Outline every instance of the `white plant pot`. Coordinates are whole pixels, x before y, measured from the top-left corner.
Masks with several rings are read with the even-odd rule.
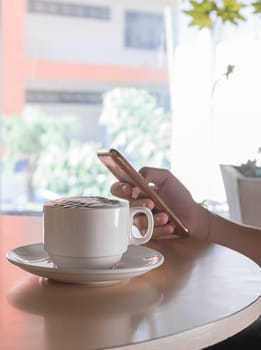
[[[256,178],[246,177],[241,174],[236,168],[231,165],[227,165],[221,164],[220,167],[229,208],[230,216],[231,220],[241,223],[254,226],[261,226],[261,178]]]

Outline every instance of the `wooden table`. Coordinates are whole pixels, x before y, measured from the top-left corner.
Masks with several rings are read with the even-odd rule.
[[[7,350],[78,349],[98,349],[118,347],[117,349],[192,349],[199,349],[220,341],[238,332],[249,325],[261,314],[261,270],[254,262],[236,252],[217,245],[199,242],[192,239],[182,239],[164,240],[151,242],[149,246],[161,252],[165,257],[165,262],[161,267],[133,279],[127,283],[109,287],[92,287],[54,282],[30,274],[9,263],[5,257],[7,251],[22,245],[38,242],[42,242],[42,221],[40,217],[0,216],[0,279],[1,283],[0,294],[0,350]]]

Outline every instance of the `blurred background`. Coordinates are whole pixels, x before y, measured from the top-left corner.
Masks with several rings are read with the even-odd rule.
[[[227,214],[227,202],[219,164],[238,164],[257,157],[260,145],[261,115],[260,93],[261,89],[261,1],[226,0],[222,1],[180,1],[153,0],[141,2],[134,0],[1,0],[1,60],[0,179],[1,189],[0,204],[2,212],[29,213],[41,213],[43,204],[47,200],[63,196],[92,195],[110,196],[110,186],[114,179],[96,157],[96,151],[101,148],[112,147],[119,149],[137,169],[144,165],[168,168],[175,173],[190,190],[197,201],[207,201],[214,210]]]

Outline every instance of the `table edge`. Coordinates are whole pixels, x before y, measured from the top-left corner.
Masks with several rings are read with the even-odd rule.
[[[164,350],[173,350],[173,346],[180,350],[193,350],[208,347],[226,339],[236,334],[256,321],[261,314],[261,295],[255,301],[243,309],[231,315],[219,320],[200,326],[196,328],[184,331],[177,334],[163,337],[144,342],[117,347],[117,350],[135,350],[139,349],[146,350],[157,350],[164,347]]]

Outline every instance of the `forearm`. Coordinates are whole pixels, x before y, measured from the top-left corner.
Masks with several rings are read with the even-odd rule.
[[[222,217],[206,211],[208,210],[202,208],[205,213],[201,212],[202,218],[205,214],[205,225],[206,238],[211,241],[218,244],[231,248],[249,257],[261,266],[261,229],[256,228],[248,226],[241,225],[228,220]],[[206,221],[206,214],[208,214],[208,217]]]

